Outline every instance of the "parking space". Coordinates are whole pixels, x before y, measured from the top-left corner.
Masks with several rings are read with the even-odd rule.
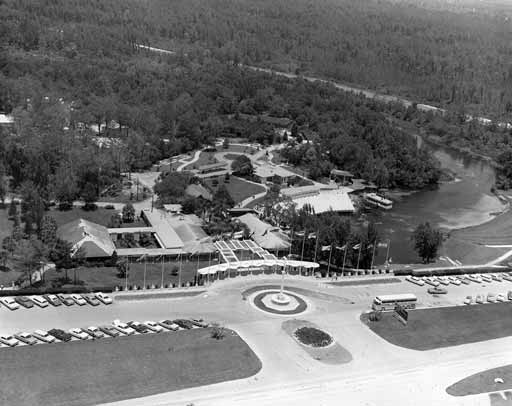
[[[71,294],[67,295],[63,294],[52,294],[25,296],[12,296],[0,297],[0,309],[4,309],[14,311],[23,308],[27,309],[57,307],[82,306],[89,305],[94,307],[102,305],[109,305],[113,303],[113,301],[111,297],[101,292],[97,292],[92,294]]]

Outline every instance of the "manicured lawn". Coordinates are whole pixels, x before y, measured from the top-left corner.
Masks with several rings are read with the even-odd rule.
[[[402,324],[389,312],[383,313],[382,319],[377,322],[368,322],[368,314],[362,314],[361,319],[373,331],[387,341],[395,345],[416,350],[427,350],[488,340],[505,337],[512,335],[512,320],[510,316],[512,309],[512,303],[498,303],[479,305],[447,307],[409,311],[409,318],[406,327]]]
[[[225,149],[221,146],[217,148],[218,152],[234,152],[243,153],[249,155],[250,155],[256,151],[255,149],[250,147],[238,145],[234,145],[230,144],[229,148]]]
[[[0,362],[2,366],[0,400],[1,405],[26,405],[83,406],[116,401],[248,377],[257,373],[261,368],[261,362],[247,344],[234,332],[228,329],[222,341],[211,338],[211,329],[193,329],[193,330],[115,338],[108,338],[94,341],[61,343],[0,349]]]
[[[118,271],[116,267],[81,267],[74,270],[68,270],[68,277],[73,281],[76,273],[77,280],[83,281],[87,287],[120,286],[125,286],[125,279],[117,277]],[[130,270],[128,274],[128,285],[132,285],[143,286],[144,280],[144,262],[139,263],[133,262],[130,265]],[[162,263],[147,263],[146,284],[160,286],[162,273]],[[197,261],[191,260],[187,262],[184,258],[182,263],[181,282],[184,283],[193,281],[198,267]],[[164,262],[164,284],[178,284],[179,276],[171,274],[174,268],[179,269],[179,261]],[[51,285],[51,280],[61,278],[65,276],[64,272],[49,271],[45,275],[46,284]],[[199,268],[208,267],[208,261],[199,261]],[[211,264],[217,263],[212,260]]]
[[[236,204],[247,198],[253,196],[266,190],[263,186],[249,182],[241,178],[231,176],[228,183],[224,183],[224,177],[220,177],[218,186],[213,186],[211,178],[206,181],[207,186],[215,193],[220,185],[224,185],[232,198]]]
[[[183,169],[188,170],[198,168],[203,165],[208,165],[212,164],[217,163],[217,159],[214,157],[215,153],[213,152],[204,152],[204,151],[200,153],[199,158],[197,161],[187,166]]]
[[[446,389],[447,393],[454,396],[464,396],[512,389],[512,364],[483,371],[467,377],[453,384]],[[503,384],[495,383],[494,379],[500,377],[504,382]]]
[[[62,211],[55,209],[48,212],[56,221],[59,226],[80,218],[102,225],[108,227],[111,216],[119,212],[115,210],[111,210],[99,207],[93,211],[86,211],[76,207],[72,209],[67,211]]]

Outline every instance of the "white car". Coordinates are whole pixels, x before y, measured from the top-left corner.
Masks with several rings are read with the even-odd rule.
[[[161,332],[165,329],[162,326],[153,321],[145,321],[143,324],[149,329],[154,332]]]
[[[406,276],[406,280],[417,285],[422,286],[424,285],[424,281],[416,277],[412,276],[408,276],[407,278]]]
[[[69,330],[69,333],[74,337],[81,340],[87,340],[89,337],[90,336],[79,328],[74,328]]]
[[[490,273],[491,279],[500,282],[504,281],[503,280],[503,278],[499,275],[495,273],[491,274]]]
[[[447,278],[443,276],[439,276],[438,278],[437,276],[437,281],[438,280],[440,284],[447,286],[451,283],[450,282]]]
[[[77,305],[82,306],[86,304],[87,303],[85,299],[80,295],[76,294],[71,294],[70,297]]]
[[[488,283],[492,282],[492,278],[490,276],[486,274],[482,274],[481,277],[482,280]]]
[[[38,307],[44,308],[48,306],[48,301],[41,296],[33,295],[35,296],[29,296],[29,299],[31,299],[35,305],[40,306]]]
[[[118,320],[114,320],[112,324],[117,330],[126,335],[131,335],[135,334],[135,330],[131,327],[124,323]]]
[[[56,338],[50,335],[45,331],[41,330],[36,330],[32,335],[39,340],[46,343],[51,343],[56,341]]]
[[[463,303],[466,305],[471,305],[473,301],[472,296],[467,296]]]
[[[462,282],[456,277],[452,276],[449,276],[448,279],[449,282],[457,286],[460,286]]]
[[[12,336],[8,335],[0,335],[0,342],[10,347],[13,347],[19,344],[19,342],[17,339]]]
[[[98,299],[98,300],[104,304],[112,304],[113,302],[112,298],[105,294],[101,292],[98,292],[93,295]]]
[[[4,298],[0,298],[0,302],[6,307],[11,310],[15,310],[19,308],[19,304],[11,297],[2,297]]]
[[[482,278],[477,274],[469,274],[468,277],[468,279],[476,283],[482,283]]]
[[[487,302],[492,303],[496,303],[497,299],[495,294],[491,293],[490,292],[487,296]]]
[[[507,300],[506,296],[502,294],[498,294],[496,297],[496,300],[499,302],[503,302],[507,301]]]
[[[439,281],[431,277],[427,277],[425,280],[426,283],[435,287],[440,285]]]

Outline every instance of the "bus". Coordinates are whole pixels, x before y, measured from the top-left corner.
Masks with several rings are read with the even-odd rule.
[[[415,309],[417,301],[417,297],[413,294],[396,294],[392,295],[382,295],[375,297],[372,305],[372,309],[375,310],[387,311],[395,309],[396,304],[399,304],[402,308],[407,309]]]

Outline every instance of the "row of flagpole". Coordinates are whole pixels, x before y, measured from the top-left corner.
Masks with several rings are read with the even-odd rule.
[[[296,236],[302,237],[301,257],[301,261],[303,261],[304,255],[305,243],[306,239],[315,239],[314,262],[316,262],[318,245],[318,232],[308,233],[305,231],[296,232]],[[370,269],[373,269],[375,253],[377,246],[387,248],[385,263],[386,267],[390,261],[389,254],[389,250],[391,241],[388,238],[387,242],[382,243],[378,243],[375,241],[366,247],[372,249],[372,256]],[[348,243],[345,243],[342,247],[335,246],[336,250],[344,251],[343,259],[342,272],[345,270],[346,258]],[[329,251],[328,272],[329,273],[331,264],[332,254],[332,245],[321,246],[321,252]],[[359,269],[360,259],[361,255],[362,241],[352,247],[353,250],[358,250],[358,256],[356,269]],[[292,243],[290,243],[289,251],[289,255],[291,255],[293,240],[294,238],[292,229],[291,236]]]

